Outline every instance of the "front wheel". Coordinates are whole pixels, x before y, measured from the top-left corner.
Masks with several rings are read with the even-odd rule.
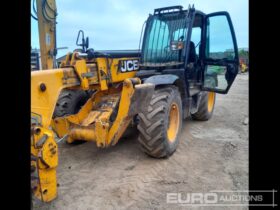
[[[153,95],[149,105],[145,111],[139,114],[139,123],[137,127],[139,131],[139,135],[138,140],[141,146],[145,153],[153,157],[158,158],[169,157],[175,152],[179,142],[179,135],[182,125],[182,106],[181,97],[177,87],[173,86],[168,86],[160,89],[156,89]]]

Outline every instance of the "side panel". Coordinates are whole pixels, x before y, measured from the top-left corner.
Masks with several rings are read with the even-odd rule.
[[[35,71],[31,73],[31,112],[36,114],[42,116],[42,126],[47,127],[50,125],[52,116],[55,106],[57,100],[61,90],[64,87],[63,80],[65,72],[70,72],[74,70],[70,69],[54,69],[56,70]],[[78,80],[75,81],[79,84]]]

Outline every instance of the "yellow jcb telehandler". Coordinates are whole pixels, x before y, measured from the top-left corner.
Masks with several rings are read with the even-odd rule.
[[[51,66],[51,70],[31,71],[31,156],[32,178],[32,193],[39,199],[46,202],[53,200],[57,195],[56,169],[58,165],[58,148],[56,136],[70,143],[85,141],[91,141],[96,143],[97,147],[104,148],[114,145],[118,142],[131,122],[136,123],[139,131],[139,140],[144,152],[153,157],[159,158],[168,157],[174,153],[178,145],[183,119],[190,117],[196,120],[209,120],[213,113],[215,102],[215,93],[227,94],[238,72],[239,63],[236,39],[231,19],[227,12],[218,12],[207,15],[191,6],[186,11],[181,5],[155,9],[153,14],[148,17],[143,35],[141,51],[96,51],[88,48],[88,39],[83,37],[83,31],[79,32],[77,42],[82,49],[69,53],[59,67],[54,69],[52,60],[42,62],[42,66]],[[53,59],[55,48],[41,51],[41,59]],[[47,0],[37,4],[37,8],[48,4]],[[230,47],[234,50],[230,53],[226,50]],[[50,12],[55,11],[54,5],[48,5],[53,8]],[[41,18],[38,9],[38,20]]]

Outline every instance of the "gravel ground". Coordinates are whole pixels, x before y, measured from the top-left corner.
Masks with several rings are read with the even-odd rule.
[[[248,190],[248,74],[239,74],[236,79],[231,89],[227,95],[217,95],[214,113],[210,121],[203,122],[193,121],[189,119],[185,120],[183,125],[178,148],[174,155],[167,159],[154,159],[147,156],[141,151],[137,141],[137,132],[129,138],[123,138],[116,146],[106,149],[99,149],[91,142],[75,146],[70,146],[63,142],[59,143],[60,148],[58,174],[58,197],[50,203],[42,203],[35,200],[34,209],[79,209],[83,210],[98,209],[215,209],[247,209],[247,207],[188,207],[177,204],[168,204],[166,200],[167,193],[189,193],[204,192],[208,193],[212,190]]]

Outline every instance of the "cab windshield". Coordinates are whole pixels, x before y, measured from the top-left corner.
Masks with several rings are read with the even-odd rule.
[[[181,56],[184,51],[187,32],[187,23],[189,19],[187,18],[185,13],[175,13],[171,14],[162,14],[153,16],[147,23],[145,35],[143,42],[142,53],[142,66],[156,66],[177,65],[183,62]]]

